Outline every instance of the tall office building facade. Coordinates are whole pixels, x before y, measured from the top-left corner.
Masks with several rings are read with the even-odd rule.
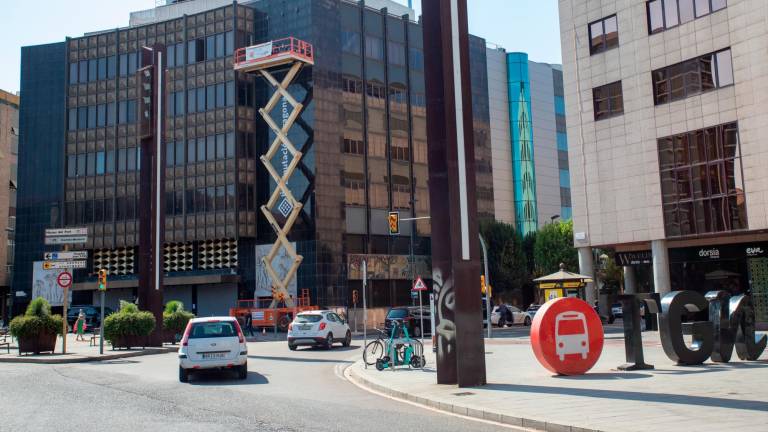
[[[141,67],[139,48],[158,43],[166,45],[167,71],[165,146],[165,298],[181,300],[199,315],[225,313],[237,300],[271,293],[259,261],[274,241],[274,233],[259,209],[276,187],[259,160],[274,138],[258,112],[273,90],[263,78],[233,71],[232,54],[238,48],[292,36],[314,44],[315,66],[304,68],[289,90],[305,108],[288,137],[304,156],[288,186],[304,207],[289,237],[303,257],[294,289],[308,288],[315,305],[350,305],[351,290],[361,286],[360,261],[369,261],[369,304],[380,306],[408,303],[411,274],[409,257],[411,225],[403,222],[400,235],[389,236],[386,221],[388,211],[400,211],[402,217],[428,215],[425,100],[421,28],[411,10],[390,2],[371,2],[379,9],[340,0],[297,1],[258,0],[241,2],[208,0],[179,2],[132,14],[130,27],[84,35],[53,46],[61,64],[49,61],[44,71],[60,78],[61,84],[47,102],[55,106],[50,120],[63,130],[53,130],[45,143],[30,131],[31,148],[51,145],[56,167],[59,199],[45,200],[38,181],[29,187],[31,198],[50,204],[47,226],[87,226],[88,232],[89,269],[75,272],[75,302],[91,303],[96,281],[88,273],[103,267],[110,272],[108,300],[114,306],[118,299],[133,299],[138,281],[136,259],[139,227],[137,216],[139,157],[136,118],[136,70]],[[429,278],[429,221],[415,223],[415,270]],[[487,189],[484,212],[494,217],[489,143],[479,139],[478,163],[488,167],[480,184]],[[43,79],[35,68],[45,47],[26,47],[28,63],[22,66],[22,85]],[[29,285],[32,261],[41,259],[30,255],[22,265],[30,270],[16,278],[20,290]],[[476,116],[476,136],[488,137],[487,102],[484,116]],[[27,239],[31,251],[42,252],[42,233],[37,231]],[[290,106],[280,103],[272,118],[279,122]],[[32,118],[43,115],[40,106],[32,104],[26,112]],[[484,41],[476,38],[474,55],[484,57]],[[33,160],[23,158],[22,171],[31,171]],[[280,154],[271,163],[280,166]]]
[[[562,70],[560,66],[530,61],[526,53],[509,52],[499,47],[489,47],[486,52],[487,60],[493,158],[495,215],[498,220],[514,224],[519,232],[525,235],[535,231],[541,226],[557,218],[571,219],[570,186]]]
[[[590,247],[616,247],[619,263],[624,264],[628,290],[654,290],[662,294],[672,290],[688,289],[703,292],[716,289],[753,294],[759,320],[768,322],[768,206],[764,166],[768,161],[768,149],[763,140],[768,134],[768,56],[763,48],[768,42],[768,10],[763,0],[693,0],[609,1],[559,0],[573,193],[575,242],[580,251],[583,272],[592,272]],[[635,265],[653,265],[652,280],[636,282]]]
[[[14,263],[17,190],[17,165],[19,125],[19,96],[0,90],[0,321],[7,323],[8,319],[11,293],[10,289]]]

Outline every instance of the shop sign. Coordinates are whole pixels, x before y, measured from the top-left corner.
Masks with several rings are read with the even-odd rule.
[[[603,348],[604,338],[603,328],[600,318],[593,308],[583,300],[571,297],[557,298],[546,303],[536,312],[531,330],[531,344],[537,360],[547,369],[554,373],[562,375],[582,375],[592,368],[600,357]]]
[[[618,266],[623,266],[645,264],[652,264],[652,251],[637,251],[635,252],[617,252],[615,255],[615,261]]]
[[[627,295],[619,296],[622,303],[625,340],[625,348],[628,364],[619,368],[624,370],[645,369],[654,367],[644,363],[642,340],[640,325],[640,304],[644,301],[646,314],[658,315],[659,333],[664,352],[672,360],[681,365],[700,365],[709,358],[714,362],[725,363],[730,361],[734,349],[741,360],[756,361],[766,348],[768,337],[764,335],[757,336],[755,332],[755,313],[751,295],[732,295],[726,291],[710,291],[704,296],[694,291],[675,291],[666,295],[659,300],[647,294]],[[684,317],[691,313],[707,311],[709,317],[707,321],[684,322]],[[691,344],[687,344],[685,335],[691,339]]]
[[[756,243],[750,243],[727,245],[708,246],[688,248],[674,248],[669,250],[670,262],[685,262],[704,261],[726,259],[740,259],[762,257],[768,257],[768,243],[764,242],[758,242]],[[619,261],[619,256],[625,253],[617,253],[617,264],[621,264]]]

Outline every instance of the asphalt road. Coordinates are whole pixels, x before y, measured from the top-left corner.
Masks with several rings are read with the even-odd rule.
[[[499,426],[451,416],[375,395],[360,389],[345,379],[342,371],[360,351],[361,341],[355,341],[352,348],[337,347],[331,352],[304,348],[294,352],[289,351],[285,342],[258,342],[249,344],[249,375],[247,380],[239,381],[226,372],[194,376],[189,384],[178,383],[176,354],[164,354],[98,363],[62,365],[0,364],[0,431],[135,431],[148,430],[177,431],[362,431],[366,432],[457,431],[497,431],[510,429]]]

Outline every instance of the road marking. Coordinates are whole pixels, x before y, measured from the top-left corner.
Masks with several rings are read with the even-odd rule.
[[[536,432],[536,430],[483,419],[476,418],[442,410],[415,402],[399,398],[374,390],[363,385],[350,377],[351,373],[350,371],[357,363],[353,363],[344,368],[344,372],[345,380],[356,386],[362,390],[378,396],[402,403],[411,405],[423,409],[428,410],[445,415],[452,416],[463,419],[482,423],[505,428],[516,431]]]

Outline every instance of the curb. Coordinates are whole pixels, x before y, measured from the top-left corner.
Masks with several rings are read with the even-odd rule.
[[[0,363],[15,363],[38,364],[64,364],[79,363],[111,360],[134,357],[149,355],[170,353],[178,351],[178,347],[166,347],[162,348],[146,349],[139,351],[123,352],[94,356],[82,356],[67,358],[24,357],[8,357],[6,358],[0,357]]]
[[[362,364],[358,361],[348,367],[345,374],[353,383],[366,390],[377,393],[405,402],[421,405],[428,408],[480,420],[494,422],[510,426],[538,431],[551,432],[601,432],[597,430],[578,427],[507,415],[496,412],[459,405],[455,405],[421,397],[392,389],[373,382],[365,377],[355,369]]]

